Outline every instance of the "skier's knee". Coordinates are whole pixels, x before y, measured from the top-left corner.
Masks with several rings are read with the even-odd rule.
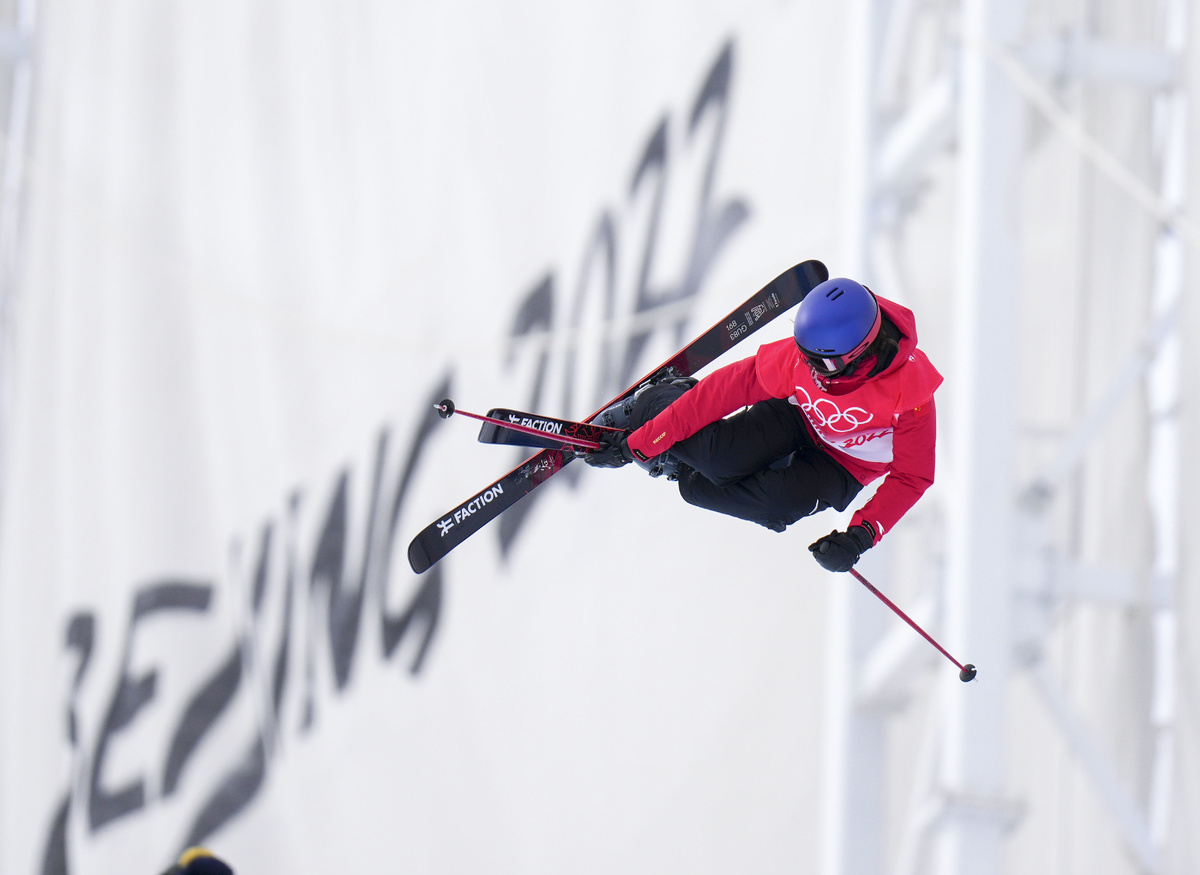
[[[634,403],[630,418],[630,427],[636,429],[663,412],[683,394],[698,382],[695,378],[685,378],[655,384],[642,388],[634,395]]]

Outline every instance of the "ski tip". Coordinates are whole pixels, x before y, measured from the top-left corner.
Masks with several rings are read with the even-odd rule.
[[[414,573],[420,574],[425,572],[434,564],[424,547],[419,543],[419,536],[410,543],[407,552],[408,560]]]
[[[800,266],[804,272],[809,288],[814,286],[829,279],[829,273],[828,269],[824,263],[818,260],[813,259],[803,262]]]

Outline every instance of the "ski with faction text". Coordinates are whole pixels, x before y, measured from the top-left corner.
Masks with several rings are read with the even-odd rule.
[[[584,421],[589,422],[606,409],[627,397],[645,383],[665,373],[677,378],[690,376],[709,364],[767,323],[798,304],[811,289],[828,278],[828,270],[820,261],[809,260],[790,268],[770,282],[733,311],[670,358],[602,406]],[[422,574],[464,541],[559,471],[576,456],[573,450],[559,446],[552,446],[541,450],[513,470],[454,508],[419,532],[409,545],[408,558],[414,572]]]
[[[486,416],[492,419],[543,431],[545,436],[533,435],[526,431],[513,430],[501,424],[486,422],[481,426],[477,441],[482,443],[510,445],[538,448],[572,448],[566,445],[571,442],[562,438],[601,442],[607,437],[619,436],[622,430],[586,422],[579,422],[538,415],[505,408],[492,408]]]

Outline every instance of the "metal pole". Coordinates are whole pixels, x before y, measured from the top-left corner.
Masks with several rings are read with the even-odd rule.
[[[1148,821],[1156,866],[1166,850],[1173,819],[1174,776],[1176,771],[1177,597],[1183,522],[1181,518],[1181,434],[1179,408],[1183,404],[1180,329],[1176,321],[1176,332],[1161,346],[1147,375],[1148,416],[1150,423],[1148,459],[1148,488],[1154,533],[1152,591],[1153,684],[1151,698],[1154,751],[1149,792]],[[1162,126],[1161,180],[1159,193],[1168,207],[1181,213],[1186,205],[1188,138],[1188,96],[1184,84],[1180,83],[1156,98]],[[1185,289],[1185,240],[1174,226],[1160,229],[1155,255],[1152,301],[1154,311],[1177,315]],[[1164,0],[1165,48],[1174,55],[1185,56],[1187,43],[1188,9],[1187,0]]]
[[[1007,46],[1017,37],[1023,14],[1022,0],[964,0],[959,137],[960,185],[954,323],[956,349],[949,376],[949,429],[942,456],[951,460],[947,609],[950,649],[970,653],[988,669],[985,681],[948,692],[947,736],[942,765],[943,790],[956,802],[948,807],[936,845],[938,868],[945,875],[1000,875],[1004,842],[1009,822],[1004,798],[1007,681],[1011,662],[1010,609],[1012,574],[1014,487],[1012,448],[1015,432],[1015,394],[1012,364],[993,352],[1016,334],[1017,256],[1012,182],[1017,140],[1017,96],[984,50],[987,45]]]

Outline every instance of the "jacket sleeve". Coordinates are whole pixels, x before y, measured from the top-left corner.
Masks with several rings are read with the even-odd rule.
[[[916,502],[933,482],[935,470],[936,414],[933,398],[931,396],[923,405],[897,415],[893,433],[893,461],[885,478],[869,501],[853,515],[850,526],[867,521],[874,527],[876,544]]]
[[[628,441],[628,446],[648,458],[663,453],[677,442],[691,436],[705,426],[741,408],[771,397],[757,379],[755,358],[751,357],[726,366],[711,373],[682,395],[664,411],[633,432]]]

